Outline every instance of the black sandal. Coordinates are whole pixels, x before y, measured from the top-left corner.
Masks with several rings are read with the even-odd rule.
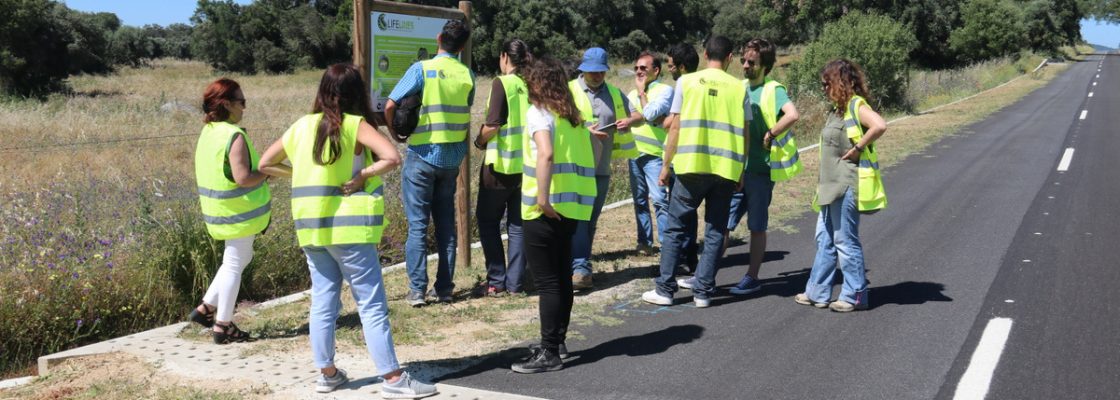
[[[189,316],[189,320],[199,324],[207,328],[212,328],[214,324],[214,318],[216,311],[216,306],[212,311],[204,302],[201,306],[208,311],[204,313],[198,311],[197,307],[192,310]]]
[[[216,326],[223,330],[219,331],[212,331],[212,336],[216,344],[225,344],[237,342],[245,342],[251,340],[250,333],[239,329],[235,324],[231,322],[227,325],[216,324]]]

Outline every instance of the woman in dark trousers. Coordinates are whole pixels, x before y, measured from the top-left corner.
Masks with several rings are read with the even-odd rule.
[[[595,163],[589,131],[585,128],[568,87],[563,65],[554,59],[544,59],[534,62],[525,78],[531,104],[526,113],[523,143],[524,154],[521,213],[524,233],[524,252],[538,292],[541,329],[541,344],[530,346],[532,353],[528,359],[512,365],[511,370],[521,373],[535,373],[563,369],[561,358],[567,353],[564,347],[573,301],[571,274],[571,244],[577,221],[589,221],[596,194]]]
[[[522,147],[526,112],[529,106],[527,89],[521,75],[532,59],[526,43],[518,39],[510,39],[503,44],[499,65],[503,75],[494,80],[487,107],[486,120],[474,142],[477,149],[485,151],[484,161],[479,174],[479,190],[476,212],[479,228],[479,234],[487,266],[487,281],[479,290],[480,295],[497,296],[507,293],[515,295],[523,294],[522,277],[525,267],[522,246],[522,221],[519,209],[521,190],[523,156]],[[501,237],[501,221],[504,213],[506,218],[509,243],[507,260]]]

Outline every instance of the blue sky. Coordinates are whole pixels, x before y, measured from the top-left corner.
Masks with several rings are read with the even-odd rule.
[[[126,25],[141,26],[147,24],[157,24],[166,26],[172,23],[189,23],[189,19],[195,9],[197,2],[192,0],[62,0],[71,8],[84,11],[106,11],[116,13]],[[1114,48],[1120,47],[1120,25],[1113,23],[1105,24],[1097,21],[1082,20],[1082,35],[1088,42]],[[246,4],[253,0],[235,0],[239,3]]]

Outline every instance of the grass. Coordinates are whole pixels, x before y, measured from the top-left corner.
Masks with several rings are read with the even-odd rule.
[[[177,321],[198,299],[217,266],[221,247],[205,235],[194,194],[192,155],[201,117],[193,110],[203,87],[218,76],[201,63],[159,60],[150,68],[126,69],[114,76],[81,76],[72,79],[75,95],[56,95],[43,102],[8,100],[0,105],[0,166],[7,171],[0,179],[0,293],[0,376],[24,375],[36,356]],[[480,250],[474,250],[471,265],[456,271],[456,304],[413,309],[402,302],[407,287],[403,273],[385,274],[394,334],[405,360],[431,358],[423,349],[471,341],[470,354],[478,354],[535,337],[536,298],[475,299],[468,292],[485,277]],[[598,291],[579,298],[573,317],[575,336],[581,324],[616,324],[621,320],[603,310],[605,305],[628,301],[647,284],[657,259],[633,254],[634,233],[630,207],[604,213],[594,249]],[[881,162],[889,166],[970,122],[979,120],[1045,83],[1059,69],[1048,68],[979,98],[891,125],[880,146]],[[273,184],[275,224],[256,243],[254,260],[244,275],[242,298],[252,303],[307,288],[305,263],[289,223],[286,181]],[[241,82],[249,103],[244,124],[259,150],[277,138],[290,123],[309,110],[319,71],[302,71],[286,76],[231,76]],[[997,85],[1037,65],[1041,57],[1028,56],[1015,60],[999,60],[951,72],[915,71],[913,101],[923,107],[942,104]],[[239,324],[268,338],[249,351],[304,349],[301,336],[306,334],[306,301],[240,316]],[[773,229],[791,231],[784,222],[805,214],[815,183],[816,156],[805,155],[806,173],[776,188],[771,218]],[[389,229],[380,250],[385,266],[401,258],[406,227],[401,209],[396,173],[387,177]],[[827,109],[819,99],[797,98],[803,117],[794,135],[801,146],[814,143]],[[361,347],[360,324],[347,294],[339,336],[345,345]],[[625,162],[616,160],[608,203],[629,197]],[[481,121],[490,78],[479,78],[473,121]],[[607,80],[625,90],[633,86],[628,67],[615,66]],[[782,56],[777,73],[780,79],[782,68],[792,57]],[[475,166],[481,153],[471,150]],[[25,329],[42,334],[25,336]]]

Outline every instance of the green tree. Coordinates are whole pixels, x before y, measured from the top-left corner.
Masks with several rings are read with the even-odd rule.
[[[961,15],[964,24],[952,32],[949,39],[950,48],[962,61],[973,62],[1014,54],[1027,46],[1026,33],[1023,15],[1017,5],[1008,0],[969,0],[962,6]]]
[[[63,87],[63,81],[68,74],[69,67],[67,60],[68,47],[73,41],[72,37],[54,17],[59,4],[48,0],[0,0],[0,88],[3,92],[24,96],[39,96]]]
[[[826,24],[818,38],[806,46],[802,58],[791,65],[789,84],[792,92],[820,92],[818,73],[828,61],[838,58],[846,58],[860,64],[865,71],[871,93],[875,101],[887,106],[904,107],[910,67],[909,55],[918,43],[906,26],[886,16],[874,13],[852,12],[834,22]]]

